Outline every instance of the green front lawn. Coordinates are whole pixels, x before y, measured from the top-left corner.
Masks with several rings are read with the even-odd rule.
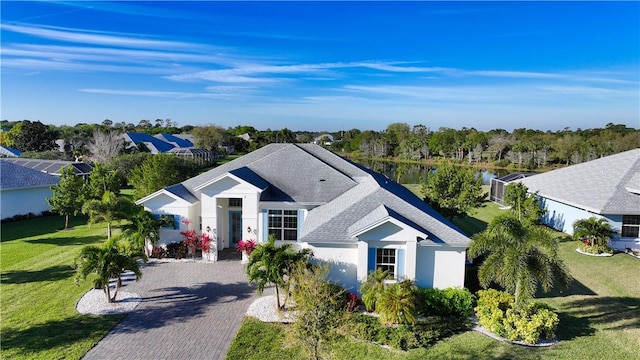
[[[124,316],[86,316],[78,314],[75,309],[76,303],[91,286],[91,281],[82,282],[79,286],[74,285],[74,271],[72,263],[80,248],[86,245],[98,245],[106,240],[106,224],[86,225],[86,218],[73,218],[70,222],[71,230],[57,230],[65,224],[63,218],[55,216],[37,218],[2,224],[0,261],[1,267],[0,293],[1,339],[0,359],[79,359],[114,326],[121,320]]]

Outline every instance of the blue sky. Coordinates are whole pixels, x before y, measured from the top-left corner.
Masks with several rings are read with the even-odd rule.
[[[38,120],[50,124],[98,123],[105,119],[137,124],[142,119],[172,118],[179,126],[213,124],[223,126],[250,125],[259,129],[288,127],[293,130],[332,131],[355,128],[381,130],[393,122],[452,128],[474,127],[478,130],[528,128],[551,130],[603,127],[610,122],[640,128],[640,2],[147,2],[1,2],[1,118],[9,120]]]

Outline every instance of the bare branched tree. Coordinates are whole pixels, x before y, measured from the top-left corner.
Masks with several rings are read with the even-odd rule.
[[[87,145],[90,155],[91,160],[102,163],[120,154],[123,148],[124,142],[122,135],[114,131],[104,132],[96,129],[93,133],[93,137]]]

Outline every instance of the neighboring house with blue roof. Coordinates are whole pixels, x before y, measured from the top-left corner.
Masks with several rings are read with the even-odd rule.
[[[176,145],[170,143],[155,137],[149,134],[143,133],[136,133],[128,132],[123,134],[125,141],[133,146],[138,146],[141,142],[149,149],[152,154],[164,153],[176,147]]]
[[[52,197],[52,191],[50,187],[56,185],[59,181],[59,177],[16,164],[5,160],[0,160],[0,215],[2,219],[10,218],[16,215],[23,215],[31,213],[38,215],[44,211],[50,210],[50,206],[45,199]]]
[[[5,146],[0,145],[0,157],[17,157],[21,156],[22,153],[19,150],[15,149]]]
[[[184,136],[179,136],[166,133],[163,133],[153,136],[161,140],[171,144],[178,148],[193,148],[194,144],[192,140]]]
[[[592,217],[605,218],[618,233],[612,242],[613,247],[623,250],[627,247],[640,249],[640,148],[624,152],[579,164],[528,177],[519,181],[528,187],[528,191],[537,195],[548,211],[541,221],[547,225],[568,234],[573,234],[573,223],[577,220]]]
[[[138,200],[149,211],[158,215],[174,215],[181,220],[177,229],[163,228],[160,234],[162,244],[183,240],[180,231],[210,229],[216,236],[219,248],[233,247],[240,240],[255,239],[259,242],[265,242],[271,234],[281,243],[292,243],[298,248],[310,248],[314,253],[316,261],[328,263],[331,267],[330,276],[333,281],[355,292],[370,270],[378,268],[389,270],[395,279],[413,279],[419,287],[464,287],[466,252],[470,240],[451,223],[403,186],[379,174],[347,160],[317,145],[311,144],[271,144],[178,184],[165,188]],[[184,224],[183,219],[190,219],[190,225]]]

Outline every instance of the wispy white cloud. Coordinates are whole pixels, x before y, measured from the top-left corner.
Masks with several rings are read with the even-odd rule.
[[[84,89],[79,89],[80,92],[88,93],[112,95],[135,96],[170,98],[182,99],[187,98],[220,98],[220,94],[211,92],[202,93],[192,92],[167,91],[145,90],[127,90],[111,89],[88,88]]]
[[[28,24],[22,25],[0,24],[0,29],[7,31],[29,35],[36,37],[65,42],[120,47],[154,49],[195,48],[195,44],[176,41],[161,40],[146,38],[141,38],[139,34],[131,34],[93,31],[51,26],[33,25]]]

